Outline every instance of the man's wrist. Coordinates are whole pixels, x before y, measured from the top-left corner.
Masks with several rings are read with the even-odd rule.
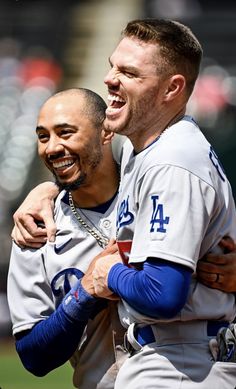
[[[81,283],[81,278],[77,283],[64,298],[62,302],[62,308],[66,314],[75,320],[80,321],[87,321],[94,306],[97,300],[97,299],[89,294],[83,287]]]
[[[117,293],[117,291],[118,277],[121,271],[123,271],[124,267],[125,266],[121,263],[115,263],[110,269],[108,273],[107,284],[109,289],[115,293]]]
[[[56,196],[57,197],[61,190],[61,187],[56,183],[58,182],[50,182],[51,185],[49,190],[49,194],[52,200],[55,200]]]

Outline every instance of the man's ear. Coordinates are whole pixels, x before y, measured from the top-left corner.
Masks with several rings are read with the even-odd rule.
[[[111,143],[112,139],[114,136],[114,132],[108,131],[104,129],[103,129],[101,133],[102,139],[102,144],[105,145]]]
[[[169,80],[168,85],[165,91],[165,98],[166,102],[168,99],[169,101],[175,98],[179,95],[185,91],[186,87],[186,80],[184,76],[180,74],[175,74],[177,75],[173,75]]]

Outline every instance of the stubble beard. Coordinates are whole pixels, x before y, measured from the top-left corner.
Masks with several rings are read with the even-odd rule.
[[[114,121],[109,121],[109,119],[105,119],[104,123],[105,129],[111,131],[120,135],[126,136],[129,138],[133,138],[139,131],[143,132],[144,131],[146,126],[145,124],[145,120],[147,112],[147,108],[150,104],[150,102],[149,97],[147,101],[148,102],[142,102],[142,104],[137,104],[131,107],[131,108],[126,116],[120,123],[117,120],[117,125]]]
[[[57,176],[53,173],[55,180],[56,185],[58,186],[60,190],[64,190],[73,192],[74,191],[78,190],[82,185],[86,183],[87,179],[87,173],[85,172],[81,172],[80,177],[75,180],[72,182],[68,183],[64,183],[59,180]],[[94,171],[100,163],[102,159],[102,154],[101,150],[97,150],[99,151],[94,152],[93,158],[92,158],[88,155],[84,158],[88,160],[88,161],[86,165],[91,168],[92,171]]]
[[[70,191],[74,191],[79,189],[83,184],[86,180],[86,174],[81,175],[79,178],[74,181],[70,183],[64,183],[59,180],[55,174],[53,174],[54,176],[56,185],[58,186],[60,191],[63,190]]]

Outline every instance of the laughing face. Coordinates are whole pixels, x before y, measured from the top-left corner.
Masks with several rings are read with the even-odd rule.
[[[101,135],[99,131],[85,113],[83,107],[85,103],[81,96],[75,98],[70,96],[60,96],[58,97],[49,99],[44,105],[40,112],[36,131],[38,139],[38,152],[47,167],[54,175],[60,187],[70,190],[74,190],[83,185],[89,184],[96,174],[96,168],[99,164],[102,158],[101,139]]]
[[[135,38],[125,37],[121,41],[110,58],[110,62],[111,68],[104,81],[108,88],[108,106],[106,113],[105,125],[107,129],[123,135],[127,135],[133,141],[137,137],[143,136],[143,133],[150,130],[155,127],[158,120],[158,116],[162,105],[162,97],[165,85],[163,78],[157,71],[158,49],[156,45],[139,41]]]

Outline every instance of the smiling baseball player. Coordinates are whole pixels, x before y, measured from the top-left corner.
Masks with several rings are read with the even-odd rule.
[[[105,79],[108,88],[109,100],[105,123],[107,128],[117,133],[128,136],[131,142],[124,146],[118,202],[117,227],[118,231],[117,241],[124,264],[117,263],[117,255],[98,259],[93,272],[95,292],[102,297],[109,297],[109,293],[117,293],[122,299],[119,308],[120,317],[127,330],[127,348],[130,352],[130,357],[124,363],[118,373],[115,389],[165,389],[206,389],[210,387],[222,389],[234,389],[236,381],[236,363],[213,360],[208,341],[215,338],[220,327],[227,327],[236,315],[235,295],[201,285],[198,281],[195,273],[198,260],[209,252],[218,250],[218,243],[225,234],[236,240],[236,213],[231,188],[218,157],[192,117],[186,115],[186,106],[198,74],[202,53],[201,45],[188,27],[174,21],[153,19],[131,21],[125,28],[121,39],[110,58],[111,67]],[[220,280],[217,275],[220,289]]]
[[[69,359],[74,369],[74,385],[80,389],[113,388],[118,366],[115,359],[124,355],[118,346],[123,339],[123,330],[118,319],[116,303],[98,299],[87,293],[81,284],[81,280],[88,268],[92,259],[106,247],[110,239],[115,236],[115,213],[117,197],[118,177],[117,167],[111,153],[111,133],[102,131],[102,125],[106,105],[100,97],[91,91],[82,89],[74,89],[59,93],[49,99],[41,109],[37,124],[38,150],[47,167],[53,172],[60,187],[65,187],[56,200],[54,214],[57,230],[55,242],[48,242],[40,249],[24,249],[13,243],[8,278],[8,299],[13,325],[13,333],[16,339],[16,349],[26,369],[38,376],[43,376]]]
[[[118,373],[115,388],[120,389],[124,387],[131,389],[152,388],[209,388],[216,380],[219,389],[226,388],[234,389],[236,373],[236,364],[223,361],[216,363],[211,353],[208,342],[216,336],[219,329],[228,325],[236,316],[235,297],[233,293],[227,293],[206,287],[198,282],[195,274],[197,260],[210,251],[219,250],[218,243],[223,235],[229,235],[235,239],[236,225],[235,208],[230,187],[215,152],[205,139],[192,118],[184,116],[180,121],[169,128],[152,144],[136,156],[132,147],[129,143],[124,147],[122,172],[118,207],[117,224],[118,230],[117,243],[125,266],[121,264],[113,265],[109,264],[110,256],[101,258],[94,269],[95,283],[104,274],[106,263],[109,271],[107,280],[109,289],[122,297],[119,307],[120,318],[127,331],[127,349],[131,354]],[[176,225],[181,232],[179,239],[176,238]],[[185,143],[180,142],[184,136]],[[95,289],[98,294],[100,289]]]

